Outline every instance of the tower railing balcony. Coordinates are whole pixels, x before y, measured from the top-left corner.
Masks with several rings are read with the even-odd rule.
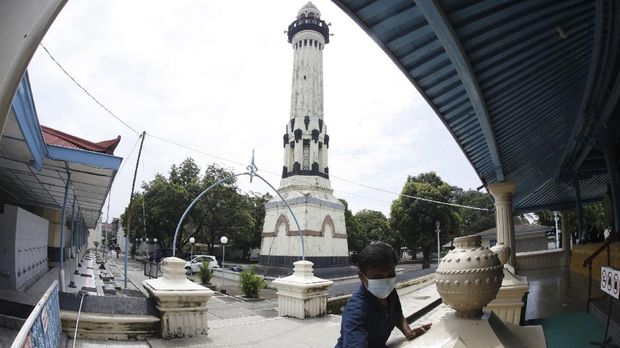
[[[324,37],[325,43],[329,43],[329,28],[328,24],[324,21],[318,18],[307,17],[305,18],[301,18],[296,20],[289,25],[287,33],[288,33],[288,42],[292,44],[292,39],[294,35],[301,31],[306,30],[313,30],[318,32]]]

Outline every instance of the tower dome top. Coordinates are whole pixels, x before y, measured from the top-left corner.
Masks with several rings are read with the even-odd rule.
[[[300,18],[315,17],[320,18],[321,14],[317,7],[311,2],[309,1],[302,7],[298,13],[298,18]]]
[[[288,37],[288,42],[291,43],[293,38],[298,32],[306,30],[312,30],[321,34],[325,38],[325,43],[329,43],[329,24],[320,18],[321,14],[315,5],[311,2],[307,2],[299,11],[297,17],[289,26],[287,31]]]

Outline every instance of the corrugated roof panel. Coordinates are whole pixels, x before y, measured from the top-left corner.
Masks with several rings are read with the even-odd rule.
[[[580,114],[593,53],[595,28],[594,2],[587,0],[551,0],[529,1],[488,0],[480,1],[444,0],[419,4],[424,8],[419,11],[415,1],[404,2],[394,1],[364,3],[362,12],[359,1],[334,1],[357,21],[370,35],[380,40],[379,44],[409,78],[446,125],[482,179],[488,183],[496,182],[496,162],[491,159],[497,153],[505,180],[517,181],[515,199],[531,206],[570,198],[569,191],[552,179],[564,158],[563,153],[576,118]],[[588,181],[583,185],[594,194],[601,191],[596,182]],[[541,197],[538,192],[545,192],[550,196]],[[472,76],[475,81],[462,81]],[[605,65],[601,57],[597,63]],[[614,62],[614,70],[620,66]]]

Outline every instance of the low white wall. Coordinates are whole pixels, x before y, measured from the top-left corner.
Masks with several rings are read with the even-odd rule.
[[[570,265],[570,257],[568,253],[565,253],[564,249],[556,249],[550,250],[524,252],[516,253],[517,267],[519,271],[538,269],[560,267]]]
[[[240,277],[239,275],[240,273],[225,269],[218,268],[214,268],[213,271],[214,276],[219,278],[233,281],[238,282]],[[271,282],[276,278],[270,277],[264,277],[265,281],[267,282],[267,286],[268,288],[275,289],[275,288],[271,286]]]

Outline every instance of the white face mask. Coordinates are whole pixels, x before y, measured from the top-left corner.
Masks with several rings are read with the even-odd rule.
[[[368,291],[378,298],[383,299],[387,298],[394,288],[396,283],[396,277],[391,278],[367,279],[368,283],[367,287]]]

